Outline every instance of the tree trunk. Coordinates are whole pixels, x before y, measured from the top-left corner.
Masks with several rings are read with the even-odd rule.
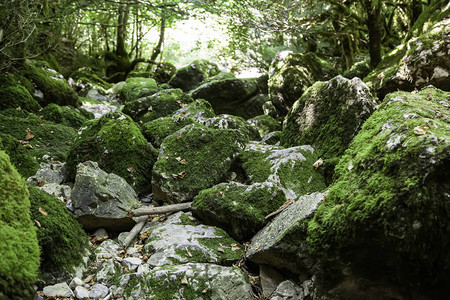
[[[410,23],[411,27],[413,26],[415,22],[418,18],[419,16],[422,12],[422,0],[413,0],[412,5],[412,15]]]
[[[159,39],[158,43],[154,49],[152,55],[150,59],[150,61],[155,61],[158,56],[161,52],[162,45],[164,41],[165,31],[165,26],[166,22],[165,18],[163,18],[161,19],[160,32]]]
[[[119,5],[118,14],[118,18],[117,37],[116,54],[118,57],[122,57],[127,58],[128,54],[126,50],[125,43],[127,36],[127,24],[129,16],[130,10],[130,6],[126,4],[121,4]]]
[[[367,14],[367,19],[366,24],[368,28],[369,36],[369,41],[368,45],[371,63],[370,61],[371,69],[375,69],[381,60],[381,46],[382,34],[381,11],[381,1],[364,0],[364,4]]]

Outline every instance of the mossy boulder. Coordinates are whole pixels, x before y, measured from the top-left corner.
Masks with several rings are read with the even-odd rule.
[[[19,108],[26,111],[33,112],[37,112],[41,108],[38,102],[31,95],[29,90],[20,84],[21,81],[15,76],[11,74],[0,74],[0,111],[9,108]]]
[[[58,160],[65,161],[71,144],[75,138],[77,134],[74,128],[40,119],[38,116],[14,109],[7,114],[0,113],[0,133],[9,134],[22,143],[22,147],[25,147],[35,158],[40,158],[44,155],[50,155],[53,159]]]
[[[431,85],[450,92],[450,59],[448,53],[448,49],[450,46],[450,23],[448,18],[435,24],[420,36],[415,37],[400,45],[390,53],[385,56],[383,60],[376,69],[363,80],[375,90],[381,99],[387,94],[398,90],[411,91]],[[447,9],[447,16],[450,12],[450,9]]]
[[[83,263],[83,257],[86,253],[88,246],[88,236],[83,230],[73,215],[67,209],[63,202],[57,198],[34,186],[27,186],[30,194],[31,210],[31,215],[32,219],[38,222],[40,226],[37,226],[37,236],[41,250],[41,264],[40,271],[43,272],[57,273],[72,272],[73,268]]]
[[[159,118],[155,120],[144,123],[141,127],[144,135],[150,143],[154,146],[159,148],[163,140],[168,136],[179,130],[184,127],[190,124],[196,123],[196,121],[190,117],[176,116],[171,116],[169,117],[165,117]]]
[[[201,224],[189,214],[179,212],[167,218],[164,223],[156,222],[151,225],[148,229],[144,231],[144,236],[148,234],[148,238],[145,241],[144,251],[149,255],[147,262],[151,267],[185,263],[214,263],[220,265],[231,265],[241,259],[244,251],[244,247],[233,239],[222,229],[212,226],[206,226]],[[224,250],[223,252],[217,250],[220,248]]]
[[[208,78],[216,75],[220,73],[217,65],[206,60],[197,60],[186,66],[177,70],[174,76],[168,81],[169,85],[175,88],[179,88],[186,92],[194,89],[201,84],[201,82]]]
[[[284,121],[281,139],[281,144],[286,147],[302,145],[312,145],[316,150],[318,156],[325,160],[341,156],[344,152],[366,119],[373,113],[377,106],[376,99],[372,95],[369,89],[359,78],[347,79],[340,75],[327,82],[318,82],[311,86],[293,106],[290,110]]]
[[[317,156],[313,148],[307,145],[288,148],[277,146],[263,144],[259,142],[250,142],[246,147],[242,154],[242,165],[246,173],[250,183],[262,183],[268,181],[276,184],[285,194],[287,199],[293,200],[300,196],[305,194],[324,190],[326,186],[323,176],[313,165],[317,160]]]
[[[132,78],[127,78],[126,83],[123,87],[120,92],[120,97],[121,101],[125,102],[125,103],[136,100],[140,98],[152,95],[159,91],[156,81],[152,78],[134,77],[130,77]]]
[[[39,90],[43,93],[43,98],[39,100],[41,106],[45,106],[50,103],[55,103],[61,106],[67,105],[75,107],[79,107],[78,97],[74,90],[69,85],[62,75],[50,68],[43,62],[26,60],[25,65],[25,69],[24,74],[36,87]]]
[[[285,51],[278,54],[274,59],[270,67],[269,71],[268,88],[272,103],[280,113],[285,114],[294,103],[306,90],[306,89],[317,81],[322,81],[330,79],[337,75],[336,70],[328,63],[312,52],[304,53],[294,53]]]
[[[106,91],[112,87],[112,84],[107,82],[95,73],[89,68],[84,67],[77,70],[71,73],[69,77],[74,79],[77,83],[78,85],[82,84],[86,86],[90,86],[92,88],[96,88],[102,91]]]
[[[69,107],[62,107],[56,104],[52,103],[44,108],[39,114],[43,116],[43,119],[59,124],[62,124],[77,129],[81,127],[83,123],[87,121],[87,118],[83,116],[79,110]]]
[[[215,117],[216,115],[210,103],[207,101],[203,99],[196,99],[195,101],[185,105],[174,113],[173,112],[173,116],[181,116],[190,117],[198,121],[199,121],[210,118]]]
[[[194,216],[207,224],[213,225],[225,229],[229,235],[239,241],[247,241],[264,225],[265,217],[272,212],[276,211],[286,200],[283,192],[273,183],[268,182],[264,183],[258,183],[251,185],[245,185],[234,182],[222,183],[202,191],[194,198],[192,207]]]
[[[156,65],[153,70],[153,77],[157,82],[159,84],[163,84],[169,82],[169,81],[175,74],[177,69],[174,65],[168,62],[161,62]]]
[[[193,99],[179,89],[168,89],[156,93],[150,96],[131,101],[126,103],[123,109],[123,112],[128,115],[137,122],[142,121],[143,123],[158,119],[159,118],[169,116],[187,104],[193,102]]]
[[[195,99],[204,99],[210,102],[216,114],[231,114],[247,118],[250,118],[254,116],[251,109],[255,102],[255,101],[248,102],[252,97],[261,92],[260,88],[258,86],[258,80],[255,78],[243,79],[231,78],[225,79],[209,81],[201,85],[189,93]],[[262,114],[262,103],[261,108],[259,114]]]
[[[327,199],[318,209],[308,228],[308,245],[313,254],[320,257],[326,279],[329,283],[353,276],[399,285],[413,290],[420,289],[426,292],[449,286],[450,280],[450,230],[448,226],[448,214],[450,182],[449,166],[450,152],[450,124],[447,116],[450,115],[450,94],[433,88],[429,88],[417,93],[397,92],[388,95],[378,109],[365,123],[336,167],[337,181],[331,186]]]
[[[237,131],[241,137],[245,140],[260,140],[261,137],[258,131],[255,127],[248,123],[242,118],[234,115],[223,114],[212,118],[199,121],[204,125],[211,128],[222,129],[231,129]]]
[[[36,279],[39,262],[39,251],[38,240],[36,236],[36,230],[30,217],[30,209],[29,194],[26,186],[25,181],[11,164],[8,155],[4,152],[0,150],[0,252],[2,256],[0,263],[0,299],[34,299],[34,293],[33,285]]]
[[[261,136],[263,136],[271,132],[277,131],[281,131],[281,125],[277,120],[272,117],[268,115],[260,115],[255,117],[248,120],[247,121],[250,125],[254,126],[259,132]]]
[[[344,77],[350,79],[354,79],[352,78],[357,77],[361,79],[365,78],[371,71],[371,69],[369,63],[370,61],[367,57],[367,59],[354,63],[349,70],[345,71],[342,75]]]
[[[200,125],[191,124],[165,138],[161,145],[157,162],[155,164],[153,169],[152,184],[153,192],[155,199],[171,203],[175,203],[187,201],[191,199],[201,190],[212,186],[220,182],[226,177],[227,173],[235,159],[244,145],[237,132],[233,130],[224,130],[208,128]]]
[[[135,190],[138,193],[149,191],[150,187],[151,175],[152,166],[156,159],[156,151],[147,141],[144,137],[140,129],[129,116],[119,112],[111,112],[96,120],[87,121],[71,147],[67,160],[67,166],[69,177],[72,181],[75,177],[76,167],[79,163],[91,160],[97,162],[101,169],[109,173],[114,173],[124,178]]]
[[[6,152],[9,156],[11,162],[19,173],[25,178],[32,176],[36,173],[39,168],[39,164],[38,163],[29,150],[25,149],[21,143],[16,139],[10,135],[6,134],[0,133],[0,149]]]

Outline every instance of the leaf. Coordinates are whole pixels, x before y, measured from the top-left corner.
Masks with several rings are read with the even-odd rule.
[[[134,167],[130,166],[132,167],[128,167],[127,169],[130,173],[134,173],[135,171]]]
[[[41,228],[41,225],[39,221],[35,220],[33,221],[35,222],[37,227],[40,228]]]
[[[209,288],[210,287],[207,287],[201,291],[203,292],[201,293],[206,294],[208,292]]]
[[[315,169],[317,169],[322,166],[324,162],[323,161],[320,157],[313,165]]]
[[[421,125],[414,128],[414,133],[419,136],[421,135],[425,135],[427,132],[429,128],[429,127],[425,125]]]
[[[43,208],[39,207],[38,211],[43,215],[46,216],[48,215],[48,211],[47,213]]]
[[[225,253],[225,250],[222,248],[218,248],[217,251],[221,253]]]
[[[141,239],[139,240],[144,240],[148,238],[149,237],[149,233],[150,232],[146,231],[145,232],[141,234],[139,238]]]
[[[181,284],[186,285],[188,284],[187,276],[185,275],[181,280]]]
[[[221,197],[223,196],[223,192],[222,191],[218,191],[217,194],[220,198]]]
[[[184,159],[183,158],[180,162],[180,164],[185,165],[186,164],[186,160]]]
[[[231,246],[231,250],[234,251],[241,250],[241,247],[237,244],[232,244]]]
[[[36,136],[30,132],[27,132],[25,138],[26,141],[28,141],[34,138]]]
[[[177,136],[176,139],[179,140],[183,137],[181,136]]]
[[[193,257],[191,253],[187,247],[185,247],[186,252],[188,257],[192,258]]]
[[[148,111],[153,111],[153,109],[151,105],[148,109]]]
[[[24,147],[25,148],[29,149],[33,149],[33,146],[29,144],[25,144]]]

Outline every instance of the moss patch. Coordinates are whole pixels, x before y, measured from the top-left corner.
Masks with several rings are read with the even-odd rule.
[[[122,89],[120,93],[120,98],[124,103],[136,100],[143,97],[149,96],[159,91],[159,89],[155,80],[151,78],[135,77],[131,77],[126,80],[126,85]]]
[[[259,132],[261,136],[268,134],[268,133],[281,130],[281,126],[279,122],[272,117],[267,115],[261,115],[250,119],[246,121],[253,126],[255,126]]]
[[[44,108],[40,113],[43,117],[43,119],[75,128],[77,129],[80,128],[87,119],[84,116],[74,109],[69,107],[62,107],[56,104],[52,103]]]
[[[37,235],[41,252],[41,265],[40,270],[44,272],[60,272],[62,267],[70,272],[76,266],[82,263],[82,259],[88,245],[88,237],[73,215],[67,209],[62,201],[33,186],[29,186],[28,189],[30,193],[31,211],[31,215],[32,219],[38,221],[41,226],[37,226]],[[43,209],[47,215],[41,213],[38,209]]]
[[[150,190],[151,170],[156,157],[156,150],[150,146],[139,128],[128,115],[118,112],[111,112],[99,118],[101,119],[88,121],[71,148],[67,161],[68,174],[71,179],[74,179],[77,165],[81,162],[90,160],[96,161],[101,169],[109,173],[114,173],[122,177],[134,188],[137,193],[141,193]]]
[[[198,86],[199,86],[201,82],[208,78],[216,75],[220,73],[220,72],[216,64],[211,63],[206,60],[197,60],[186,66],[177,70],[175,74],[168,83],[171,87],[180,88],[185,92],[192,90]]]
[[[25,178],[32,176],[36,173],[39,168],[39,165],[34,157],[33,157],[31,152],[24,148],[22,144],[20,144],[18,140],[8,134],[0,133],[0,149],[5,151],[9,155],[11,162],[20,174]]]
[[[0,150],[0,253],[2,253],[2,259],[0,262],[0,299],[32,299],[34,294],[33,284],[36,278],[39,265],[39,248],[36,236],[36,232],[30,217],[30,207],[29,196],[25,182],[11,164],[8,155],[4,152]]]
[[[159,118],[155,120],[148,122],[142,125],[142,130],[145,136],[152,145],[159,148],[165,137],[166,137],[187,125],[191,124],[196,122],[192,118],[179,116],[173,117],[167,117]]]

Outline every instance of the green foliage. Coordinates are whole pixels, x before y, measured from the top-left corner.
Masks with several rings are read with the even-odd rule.
[[[70,272],[74,267],[82,263],[82,259],[88,246],[88,237],[71,212],[68,211],[63,202],[58,199],[54,196],[50,195],[34,186],[27,186],[30,194],[31,210],[31,216],[33,220],[39,222],[40,226],[37,226],[37,236],[41,250],[41,265],[40,270],[44,272],[60,272],[62,268]],[[41,214],[41,208],[48,214]]]
[[[79,163],[90,160],[97,162],[102,170],[109,173],[113,173],[124,178],[135,190],[138,194],[150,190],[151,172],[152,166],[156,159],[157,154],[155,149],[148,144],[140,129],[129,116],[119,112],[112,112],[103,116],[99,119],[86,122],[85,126],[71,148],[67,160],[67,167],[69,175],[72,180],[75,179],[76,167]]]
[[[87,119],[82,115],[74,109],[69,107],[62,107],[53,103],[49,103],[40,113],[44,119],[58,124],[62,124],[66,126],[72,127],[76,129],[80,128]]]
[[[37,270],[39,266],[39,248],[36,236],[36,231],[30,217],[30,209],[29,194],[25,182],[19,174],[11,164],[8,155],[4,152],[0,150],[0,252],[3,258],[0,262],[0,299],[34,299],[34,293],[33,285],[37,275]]]
[[[27,178],[35,174],[39,168],[39,165],[34,157],[30,151],[24,148],[22,144],[20,144],[18,140],[7,134],[0,133],[0,148],[8,154],[10,158],[11,162],[20,174],[25,178]]]

